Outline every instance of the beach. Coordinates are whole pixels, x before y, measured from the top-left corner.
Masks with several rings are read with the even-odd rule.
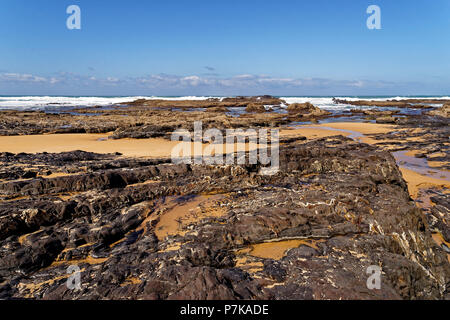
[[[61,274],[68,265],[75,263],[91,275],[90,286],[115,274],[124,275],[103,286],[108,298],[233,298],[239,290],[242,298],[282,298],[287,289],[292,297],[309,299],[314,295],[332,298],[344,297],[348,299],[390,298],[421,297],[422,288],[429,288],[429,295],[440,299],[450,270],[448,210],[449,170],[448,118],[442,117],[446,103],[439,100],[379,99],[363,102],[356,99],[338,101],[323,110],[303,98],[254,97],[169,99],[139,97],[136,101],[117,100],[109,106],[81,106],[72,101],[58,110],[41,108],[0,111],[0,163],[0,234],[5,250],[1,279],[10,279],[16,267],[35,278],[22,277],[14,287],[0,287],[0,292],[13,297],[57,297],[57,283],[65,279]],[[175,162],[172,153],[181,141],[171,139],[174,131],[182,129],[191,134],[198,122],[202,123],[202,134],[211,129],[222,138],[229,129],[279,131],[279,168],[269,176],[263,173],[268,164],[252,163],[248,157],[240,164]],[[412,266],[418,262],[416,284],[421,289],[404,292],[387,284],[387,289],[369,293],[362,278],[355,276],[374,261],[381,261],[388,271],[399,265]],[[222,154],[240,150],[247,156],[255,149],[259,152],[270,144],[252,143],[250,136],[243,143],[230,145],[223,141],[182,142],[193,156],[212,156],[206,150]],[[210,279],[210,288],[200,280],[200,287],[190,286],[190,279]],[[91,293],[66,292],[72,298],[92,298]],[[421,107],[420,114],[412,110],[417,103],[433,103],[433,107]],[[222,279],[233,282],[235,290],[223,289]],[[398,271],[394,279],[409,277],[409,271]],[[299,292],[291,289],[307,285],[312,291]],[[159,281],[164,281],[175,290],[163,286]],[[272,132],[269,137],[271,146],[275,136]]]
[[[19,153],[39,153],[43,152],[52,153],[68,152],[76,150],[106,154],[118,153],[124,157],[155,158],[170,158],[172,149],[180,142],[161,138],[133,139],[128,138],[116,140],[108,139],[112,132],[101,134],[56,134],[13,136],[0,136],[0,152]],[[293,137],[300,136],[305,137],[309,140],[330,137],[337,135],[342,135],[364,143],[374,144],[378,142],[366,136],[372,134],[385,134],[399,129],[394,125],[386,125],[373,123],[351,122],[335,122],[317,125],[305,125],[292,128],[280,128],[280,137]],[[411,198],[417,198],[420,185],[433,186],[450,187],[448,170],[436,170],[442,173],[442,179],[437,179],[422,173],[406,168],[400,165],[404,179],[408,182]],[[226,145],[222,144],[221,150],[226,153]],[[434,170],[429,165],[426,170]],[[209,144],[203,144],[203,148]],[[248,143],[245,148],[248,150]]]

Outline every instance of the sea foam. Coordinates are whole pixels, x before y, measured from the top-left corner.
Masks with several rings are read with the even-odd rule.
[[[186,96],[174,97],[152,96],[100,97],[79,97],[57,96],[17,96],[13,97],[5,96],[0,96],[0,109],[23,110],[42,110],[55,109],[67,107],[84,106],[88,107],[97,106],[106,106],[130,102],[139,99],[154,99],[179,101],[180,100],[205,100],[211,98],[223,99],[223,97],[205,96]],[[309,102],[318,107],[327,110],[338,110],[342,111],[352,109],[366,109],[375,107],[355,106],[340,104],[333,104],[333,97],[280,97],[289,104],[294,103],[302,103]],[[432,99],[450,99],[448,96],[440,97],[403,97],[399,96],[387,97],[342,97],[335,98],[352,101],[364,99],[380,101],[390,99],[400,100],[425,98]],[[286,108],[288,106],[284,105],[282,107]]]

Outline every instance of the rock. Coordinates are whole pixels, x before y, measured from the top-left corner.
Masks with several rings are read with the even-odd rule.
[[[401,172],[390,150],[420,150],[425,158],[445,162],[448,158],[448,118],[432,115],[413,115],[394,117],[397,112],[373,110],[358,113],[372,117],[396,119],[402,130],[369,136],[380,145],[372,146],[339,136],[311,140],[304,137],[282,137],[280,141],[280,170],[271,176],[260,175],[264,166],[260,164],[222,165],[172,164],[169,159],[143,159],[122,157],[119,153],[99,154],[80,151],[28,154],[0,153],[0,298],[7,299],[246,299],[444,299],[449,297],[448,288],[450,269],[445,245],[434,244],[431,233],[438,233],[449,243],[448,197],[443,190],[427,190],[426,196],[435,204],[429,210],[419,209],[411,198]],[[141,100],[122,106],[107,108],[75,108],[80,115],[22,111],[0,111],[0,134],[9,135],[60,132],[113,132],[110,139],[159,137],[168,138],[173,130],[180,128],[192,130],[193,121],[203,121],[203,128],[259,128],[278,127],[294,121],[317,121],[328,114],[309,103],[288,105],[288,113],[262,112],[263,106],[280,106],[286,102],[272,96],[259,96],[189,101]],[[69,265],[78,265],[83,271],[81,291],[69,290],[65,284]],[[368,290],[366,269],[372,265],[383,267],[381,290]],[[372,102],[384,106],[422,103],[424,110],[430,101],[424,100]],[[233,116],[227,113],[235,107],[261,110]]]
[[[312,104],[308,102],[304,103],[294,103],[289,105],[287,109],[290,112],[310,112],[316,110],[316,107]]]
[[[251,104],[248,104],[245,110],[247,111],[245,112],[255,112],[262,113],[267,111],[264,105],[253,103],[249,103]]]
[[[163,159],[124,159],[117,155],[73,154],[0,155],[12,165],[16,159],[37,163],[42,161],[55,172],[78,167],[75,177],[71,175],[48,179],[35,179],[18,183],[14,180],[3,182],[2,191],[21,198],[0,204],[0,277],[10,285],[0,285],[0,298],[65,299],[373,299],[440,299],[444,297],[450,269],[444,250],[433,244],[425,217],[410,199],[405,182],[393,157],[388,153],[366,144],[359,144],[343,137],[310,141],[286,139],[280,147],[280,171],[272,176],[259,175],[259,166],[247,164],[230,166],[171,164]],[[64,283],[68,265],[74,264],[83,269],[82,291],[68,290]],[[381,265],[383,269],[381,290],[368,290],[366,268],[371,265]],[[160,234],[167,226],[173,228],[168,237]],[[73,195],[69,197],[59,197],[62,191]],[[84,170],[80,170],[79,159],[83,159]],[[180,223],[174,218],[181,212]]]
[[[230,111],[227,107],[221,106],[217,106],[219,107],[212,107],[207,110],[210,112],[214,112],[225,113]]]
[[[446,118],[450,118],[450,103],[446,103],[448,104],[445,104],[441,107],[434,110],[429,111],[427,114],[433,116],[437,116]]]
[[[397,118],[390,116],[383,116],[385,117],[380,117],[376,118],[376,123],[387,124],[395,124],[397,120]]]
[[[312,104],[308,102],[304,103],[294,103],[289,105],[287,109],[289,113],[295,114],[297,115],[301,114],[304,117],[317,117],[327,115],[331,114],[330,113],[317,107],[316,107]]]
[[[351,100],[339,99],[333,98],[333,103],[338,104],[343,104],[359,106],[368,106],[387,107],[406,108],[427,109],[431,109],[432,107],[426,104],[430,104],[443,103],[450,102],[449,100],[441,99],[408,99],[396,100],[394,99],[385,101],[373,100]],[[419,104],[423,102],[424,104]]]

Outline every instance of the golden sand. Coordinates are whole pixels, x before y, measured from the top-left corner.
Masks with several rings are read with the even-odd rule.
[[[340,135],[348,136],[352,133],[344,132],[337,131],[318,128],[304,128],[298,127],[300,128],[290,129],[292,130],[284,129],[280,130],[280,137],[288,137],[303,136],[307,138],[308,139],[316,139],[333,136]]]
[[[442,152],[438,152],[427,156],[427,162],[429,167],[435,168],[439,168],[444,166],[448,164],[447,162],[443,161],[439,161],[433,160],[433,159],[441,157],[446,157],[446,153]],[[447,171],[449,170],[441,169],[439,170]]]
[[[147,185],[159,183],[161,181],[153,180],[148,180],[140,183],[130,184],[129,183],[126,187],[126,188],[130,188],[142,186]]]
[[[159,240],[165,239],[168,236],[179,234],[182,235],[186,233],[182,229],[189,224],[197,222],[207,217],[221,217],[226,213],[222,208],[214,206],[214,202],[222,197],[221,195],[201,195],[180,204],[177,203],[175,197],[171,197],[168,201],[169,206],[168,210],[161,214],[160,219],[155,228],[155,234]]]
[[[427,158],[431,158],[432,159],[438,157],[446,157],[447,155],[446,153],[442,152],[436,152],[427,156],[429,157]]]
[[[299,126],[289,130],[281,130],[280,136],[291,136],[300,135],[304,136],[308,139],[314,139],[340,135],[353,138],[359,141],[366,143],[373,144],[381,142],[380,140],[376,140],[369,137],[363,136],[366,134],[374,134],[387,133],[396,130],[396,125],[389,125],[373,123],[347,122],[336,122],[334,123],[328,123]]]
[[[159,252],[165,252],[178,251],[181,247],[181,243],[176,243],[172,245],[171,245],[164,249],[163,250],[159,250]]]
[[[78,150],[105,154],[118,152],[127,157],[165,158],[171,157],[174,147],[188,145],[187,150],[191,149],[191,154],[202,154],[206,155],[223,154],[232,151],[246,151],[254,149],[258,146],[253,143],[235,143],[234,146],[229,145],[227,150],[227,144],[219,144],[215,145],[207,143],[199,144],[200,148],[196,150],[194,143],[189,143],[169,140],[161,138],[133,139],[108,139],[109,134],[47,134],[43,135],[5,136],[0,136],[0,152],[21,153],[37,153],[46,152],[51,153],[68,152]],[[44,178],[49,178],[67,175],[63,173],[56,173]]]
[[[63,201],[67,201],[71,199],[73,197],[82,193],[83,192],[69,192],[67,193],[57,194],[56,196]]]
[[[316,125],[312,125],[320,128],[321,127],[327,127],[337,129],[355,131],[364,134],[373,134],[386,133],[391,132],[397,130],[397,126],[393,125],[389,125],[373,123],[349,122],[335,122],[333,123],[325,123]]]
[[[434,168],[438,168],[442,171],[448,171],[448,170],[441,168],[449,163],[441,161],[427,161],[429,167]]]
[[[47,135],[7,136],[0,136],[0,152],[4,152],[19,153],[23,152],[28,153],[36,153],[47,152],[52,153],[67,152],[77,150],[100,153],[112,153],[119,152],[125,156],[144,157],[165,157],[170,156],[172,148],[179,143],[166,140],[162,138],[140,139],[118,139],[120,140],[107,139],[108,134],[49,134]]]
[[[78,265],[86,263],[86,264],[93,265],[99,264],[103,263],[109,259],[107,258],[94,258],[90,256],[87,257],[83,259],[71,260],[62,260],[53,262],[48,268],[56,267],[57,266],[70,264],[71,265]]]
[[[414,156],[420,153],[420,151],[418,150],[409,150],[405,152],[405,156],[412,157],[416,157]]]
[[[0,136],[0,152],[24,153],[34,153],[47,152],[51,153],[66,152],[77,150],[99,153],[111,153],[120,152],[123,156],[136,157],[170,157],[173,148],[180,143],[177,141],[171,141],[161,138],[135,139],[108,139],[109,133],[103,134],[55,134],[35,135],[13,136]],[[284,129],[280,129],[280,136],[292,136],[301,135],[311,139],[320,138],[337,135],[349,136],[352,133],[339,131],[339,129],[350,130],[364,133],[381,133],[393,130],[393,126],[368,123],[344,123],[331,123],[309,126],[306,128]],[[226,152],[226,145],[217,145],[217,148],[209,144],[202,144],[202,151],[210,154]],[[254,144],[240,144],[236,143],[233,150],[248,150],[258,147]],[[66,175],[62,173],[56,173],[46,178]],[[200,150],[194,151],[193,143],[190,142],[192,153],[197,153]],[[327,129],[322,127],[334,128],[336,131]]]
[[[317,249],[316,245],[317,241],[313,240],[299,240],[296,239],[292,240],[285,240],[273,242],[266,242],[252,245],[246,248],[242,249],[237,252],[238,255],[245,254],[257,257],[278,260],[284,257],[286,253],[289,249],[296,248],[302,245],[310,246],[315,249]]]
[[[357,133],[361,135],[374,134],[383,134],[391,132],[397,129],[395,125],[389,125],[373,123],[346,122],[339,122],[337,123],[331,123],[321,124],[317,126],[322,127],[332,128],[338,130],[344,130],[351,131]],[[373,144],[381,142],[380,140],[376,140],[372,138],[365,136],[357,137],[356,138],[358,141],[369,144]]]
[[[345,136],[351,136],[353,131],[360,134],[371,134],[386,133],[398,130],[395,125],[390,125],[371,123],[345,122],[339,122],[335,123],[327,123],[308,126],[308,128],[300,128],[293,130],[288,130],[284,134],[288,135],[289,131],[293,134],[298,134],[306,136],[308,138],[320,138],[338,134],[341,134]],[[433,186],[438,186],[446,188],[449,188],[450,183],[448,180],[429,177],[418,173],[412,170],[400,167],[400,168],[404,178],[408,185],[408,190],[413,199],[417,198],[419,190],[422,188]],[[361,137],[360,141],[371,144],[379,143],[381,141],[372,139],[368,137]],[[436,167],[444,165],[444,162],[436,162],[428,161],[430,167]],[[417,150],[409,150],[404,154],[407,156],[414,156],[421,151]],[[438,153],[434,156],[443,156],[443,154]],[[412,137],[411,140],[418,140],[418,138]],[[338,131],[340,130],[348,130],[346,131]],[[329,128],[337,130],[330,130]]]
[[[417,199],[420,189],[430,187],[436,186],[448,189],[450,186],[450,181],[442,179],[439,179],[423,175],[420,174],[412,170],[406,168],[400,167],[403,177],[407,183],[409,192],[412,198]]]
[[[54,134],[19,136],[0,136],[0,152],[9,152],[13,153],[61,152],[79,150],[100,153],[110,153],[119,152],[125,156],[136,157],[170,157],[172,149],[180,142],[166,140],[161,138],[139,139],[122,139],[116,140],[108,139],[109,133],[104,134]],[[396,126],[383,124],[351,122],[334,122],[280,130],[280,136],[304,136],[308,139],[314,139],[337,135],[352,136],[352,132],[362,135],[367,134],[385,133],[398,130]],[[403,169],[404,174],[413,195],[417,195],[417,187],[425,182],[440,185],[443,183],[438,179],[427,179],[423,182],[424,176],[415,174],[409,170]],[[212,151],[211,155],[216,152],[225,153],[225,145],[218,145],[214,151],[211,145],[203,144],[201,153],[206,149]],[[234,149],[247,150],[255,148],[255,144],[236,144]],[[381,142],[367,137],[361,136],[360,141],[368,143],[376,143]],[[446,163],[429,161],[430,167],[441,166]],[[69,175],[64,173],[55,173],[45,178]],[[407,154],[411,156],[419,151],[410,149]],[[191,150],[194,151],[194,147],[191,143]]]

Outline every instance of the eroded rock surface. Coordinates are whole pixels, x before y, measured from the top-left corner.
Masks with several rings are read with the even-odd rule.
[[[441,107],[437,109],[429,111],[428,114],[433,116],[437,116],[445,118],[449,118],[450,116],[450,103],[446,103]]]
[[[312,104],[308,102],[304,103],[294,103],[289,105],[287,109],[289,113],[296,114],[307,114],[311,115],[318,116],[330,115],[330,113],[317,107]]]
[[[385,151],[339,136],[307,142],[293,139],[283,142],[280,149],[280,172],[271,176],[260,175],[260,165],[229,166],[172,164],[166,159],[154,160],[127,159],[114,154],[102,155],[79,152],[59,154],[0,154],[0,161],[7,170],[2,170],[0,213],[0,298],[65,299],[387,299],[437,299],[448,298],[450,267],[445,251],[434,242],[427,220],[410,198],[405,182],[392,155]],[[368,290],[366,268],[372,265],[380,266],[383,270],[381,290]],[[67,288],[67,267],[77,265],[81,271],[81,291]],[[24,166],[37,175],[24,177]],[[45,171],[67,173],[59,176],[45,175]],[[22,169],[14,169],[20,161]]]

